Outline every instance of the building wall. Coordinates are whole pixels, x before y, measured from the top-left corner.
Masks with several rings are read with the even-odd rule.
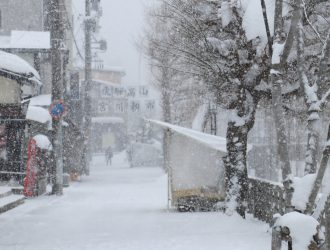
[[[49,11],[49,4],[50,0],[0,0],[0,7],[1,15],[0,13],[1,20],[0,35],[9,36],[12,30],[31,31],[49,31],[49,20],[47,14]],[[51,93],[51,67],[49,55],[43,54],[40,59],[41,60],[40,75],[44,85],[42,91],[43,94],[47,94]],[[72,58],[73,41],[72,33],[70,29],[70,25],[66,25],[65,37],[64,38],[66,44],[66,48],[70,51],[70,58],[68,66],[69,71],[73,69]],[[72,21],[72,0],[65,0],[65,8],[61,5],[63,19]],[[31,53],[17,54],[34,66],[34,55]]]
[[[117,84],[121,84],[122,76],[122,72],[108,71],[104,71],[96,70],[94,71],[93,72],[93,78],[99,80],[106,81]]]
[[[13,30],[38,31],[43,31],[43,0],[1,0],[0,2],[1,20],[1,24],[0,35],[10,35],[10,31]]]

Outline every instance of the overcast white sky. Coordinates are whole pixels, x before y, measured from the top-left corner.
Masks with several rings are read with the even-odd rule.
[[[143,56],[138,50],[135,45],[143,31],[144,16],[146,3],[149,4],[154,0],[101,0],[103,11],[103,15],[101,21],[101,36],[107,40],[108,44],[108,50],[103,57],[105,65],[123,67],[126,71],[126,77],[123,79],[124,83],[131,84],[146,84],[148,80],[148,68],[145,62],[143,64]],[[85,0],[74,0],[74,12],[83,13]],[[80,28],[80,32],[82,32],[83,28]]]

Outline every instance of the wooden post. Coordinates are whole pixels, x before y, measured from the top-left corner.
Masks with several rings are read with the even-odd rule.
[[[326,248],[326,249],[330,249],[330,201],[328,196],[327,201],[325,205],[325,224],[326,234],[325,238],[326,244],[325,242]]]
[[[282,245],[281,232],[279,228],[274,226],[272,229],[272,243],[271,250],[281,250]]]

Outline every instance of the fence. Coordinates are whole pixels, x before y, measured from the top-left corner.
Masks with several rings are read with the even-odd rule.
[[[263,221],[271,225],[273,219],[273,215],[278,214],[284,215],[285,209],[285,194],[283,186],[281,183],[276,183],[261,179],[249,178],[249,188],[247,200],[248,212],[253,215],[257,219]],[[320,224],[320,228],[325,235],[325,240],[326,244],[322,245],[321,243],[318,249],[329,249],[330,243],[330,196],[328,196],[324,205],[318,215],[317,218]]]
[[[284,212],[284,204],[285,194],[283,186],[279,183],[275,183],[265,180],[249,178],[249,188],[247,201],[248,205],[248,212],[252,214],[255,218],[268,223],[272,223],[273,215],[278,213],[282,215]]]

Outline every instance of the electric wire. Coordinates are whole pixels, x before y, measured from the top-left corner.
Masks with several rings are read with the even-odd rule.
[[[85,58],[83,57],[79,47],[77,41],[76,37],[74,33],[73,26],[70,20],[69,14],[68,12],[65,4],[65,0],[61,0],[64,7],[64,10],[66,14],[66,17],[69,28],[71,32],[71,34],[73,38],[74,43],[79,57],[84,61],[85,61]]]

